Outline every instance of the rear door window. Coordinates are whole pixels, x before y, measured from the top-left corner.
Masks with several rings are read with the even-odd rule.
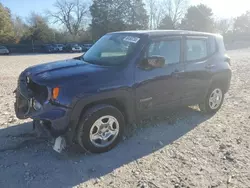
[[[185,49],[186,53],[186,60],[189,61],[198,61],[204,59],[208,56],[207,43],[207,39],[205,38],[189,38],[187,39],[186,40],[186,45]]]

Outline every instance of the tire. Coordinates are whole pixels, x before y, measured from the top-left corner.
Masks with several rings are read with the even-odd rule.
[[[123,134],[125,123],[123,114],[116,108],[114,106],[102,104],[103,105],[97,105],[89,109],[84,113],[79,122],[76,135],[77,137],[77,141],[83,151],[86,151],[94,153],[101,153],[106,152],[110,150],[116,146],[119,142]],[[104,135],[108,135],[111,134],[105,142]],[[108,132],[103,133],[105,130]]]
[[[203,103],[199,104],[199,107],[201,111],[208,114],[212,114],[217,112],[221,107],[223,103],[224,99],[224,94],[225,94],[223,89],[219,86],[217,86],[215,85],[210,88],[205,98]],[[215,97],[217,99],[212,99],[216,101],[216,102],[210,102],[211,97]],[[216,96],[213,94],[217,93]],[[216,103],[216,105],[211,105],[214,104]]]

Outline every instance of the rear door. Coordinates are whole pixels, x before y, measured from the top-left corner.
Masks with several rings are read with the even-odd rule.
[[[186,36],[184,42],[184,52],[185,71],[184,75],[185,85],[183,88],[183,92],[182,101],[183,105],[189,105],[198,103],[202,100],[206,93],[210,83],[211,75],[210,71],[213,67],[211,61],[211,54],[209,50],[210,49],[209,42],[209,36]]]

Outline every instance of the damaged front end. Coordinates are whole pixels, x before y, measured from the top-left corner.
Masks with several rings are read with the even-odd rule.
[[[16,116],[20,119],[26,119],[32,116],[32,114],[35,114],[42,110],[44,103],[48,101],[49,94],[49,90],[46,86],[40,85],[32,81],[30,77],[21,75],[20,76],[18,80],[18,85],[16,90],[15,91],[16,97],[15,108]]]
[[[56,137],[60,147],[55,147],[57,151],[63,144],[63,139],[57,139],[61,136],[65,138],[69,144],[74,141],[75,131],[78,121],[78,117],[72,116],[74,107],[77,100],[77,96],[82,89],[79,84],[82,86],[87,80],[87,74],[93,73],[96,69],[96,67],[90,65],[81,60],[73,59],[66,60],[58,61],[36,65],[27,68],[19,75],[17,87],[15,91],[16,100],[14,105],[17,118],[21,119],[25,119],[29,118],[33,119],[33,126],[43,130],[54,138]],[[103,67],[96,70],[102,71]]]
[[[69,121],[70,108],[64,105],[61,105],[57,99],[53,99],[52,92],[53,88],[44,84],[40,84],[33,80],[33,76],[28,73],[24,71],[20,76],[18,80],[18,85],[15,91],[16,97],[15,107],[15,111],[17,118],[21,119],[25,119],[30,118],[38,122],[40,127],[41,126],[48,130],[53,137],[58,137],[67,132]],[[39,125],[36,122],[37,126]]]
[[[15,107],[15,111],[17,118],[21,119],[25,119],[29,118],[33,119],[33,127],[39,132],[38,135],[43,132],[49,133],[50,136],[57,138],[53,149],[60,153],[65,146],[65,142],[63,136],[67,132],[68,128],[68,119],[69,108],[62,106],[54,104],[51,98],[51,88],[46,86],[35,83],[32,78],[22,73],[18,80],[18,84],[17,88],[14,92],[16,96],[16,101],[14,105]]]

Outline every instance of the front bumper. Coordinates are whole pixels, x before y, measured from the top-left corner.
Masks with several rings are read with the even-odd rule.
[[[39,112],[33,114],[32,113],[30,118],[31,118],[34,120],[39,120],[40,124],[42,121],[42,126],[48,130],[53,137],[57,137],[62,135],[66,133],[68,131],[69,123],[69,117],[70,109],[62,108],[54,106],[48,103],[49,104],[44,105],[45,108],[44,108]]]

